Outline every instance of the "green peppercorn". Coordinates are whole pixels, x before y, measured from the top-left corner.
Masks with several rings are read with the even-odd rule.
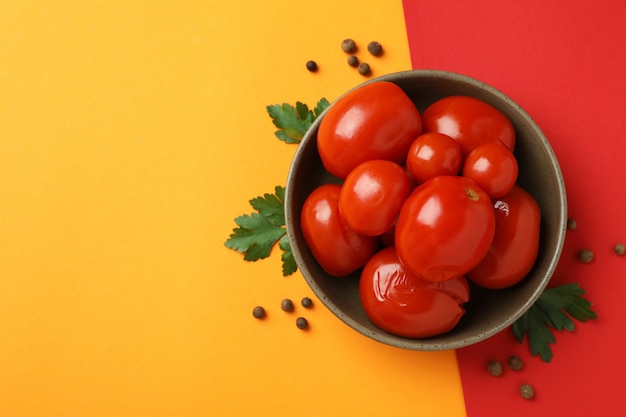
[[[306,308],[311,308],[313,304],[313,303],[312,299],[308,297],[304,297],[301,301],[301,305]]]
[[[529,400],[533,398],[535,394],[534,389],[531,385],[527,384],[522,384],[520,387],[520,395],[525,399]]]
[[[366,76],[370,75],[371,73],[371,69],[368,63],[360,63],[358,66],[358,71],[361,75]]]
[[[570,230],[575,230],[577,227],[577,221],[574,219],[571,218],[567,220],[567,229]]]
[[[594,259],[594,252],[588,249],[583,249],[578,252],[578,257],[581,262],[585,263],[589,263],[593,261]]]
[[[255,306],[252,313],[255,318],[260,319],[264,318],[266,316],[266,312],[264,308],[261,306]]]
[[[378,56],[382,55],[383,51],[382,46],[379,42],[373,41],[368,44],[368,51],[374,56]]]
[[[352,67],[358,67],[359,63],[359,61],[358,57],[354,55],[350,55],[347,59],[347,63]]]
[[[497,377],[502,375],[503,371],[502,363],[498,361],[494,360],[488,363],[487,369],[490,374]]]
[[[623,256],[626,252],[626,248],[624,244],[623,243],[619,243],[614,246],[614,252],[619,256]]]
[[[292,312],[294,309],[294,305],[291,299],[283,299],[281,303],[281,309],[286,312]]]
[[[352,53],[356,52],[357,48],[355,41],[349,38],[344,40],[343,39],[341,46],[343,51],[347,53]]]
[[[303,317],[298,317],[296,320],[296,325],[299,329],[303,330],[308,328],[308,321]]]
[[[521,358],[519,356],[513,355],[514,356],[510,356],[508,360],[508,364],[511,369],[515,371],[520,371],[523,367],[523,362]]]
[[[310,72],[316,72],[318,69],[317,63],[315,61],[311,60],[306,62],[306,67]]]

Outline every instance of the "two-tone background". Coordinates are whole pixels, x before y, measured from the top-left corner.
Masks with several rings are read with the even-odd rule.
[[[5,1],[0,1],[0,417],[113,416],[357,416],[412,415],[445,417],[624,415],[626,407],[622,393],[625,372],[623,324],[626,260],[611,253],[614,243],[626,240],[623,174],[626,122],[626,5],[620,1],[467,1],[453,0],[269,2],[175,1]],[[378,344],[347,328],[318,302],[309,311],[298,306],[292,315],[279,310],[282,298],[314,297],[299,274],[281,277],[279,255],[251,264],[223,246],[237,216],[251,211],[248,200],[284,184],[295,146],[277,141],[265,105],[299,101],[314,105],[322,96],[330,100],[365,79],[347,65],[339,43],[350,36],[360,45],[359,58],[371,64],[374,76],[412,68],[451,70],[481,79],[508,94],[533,116],[553,145],[565,178],[570,212],[579,228],[569,233],[554,283],[580,282],[600,319],[577,325],[577,332],[558,334],[551,364],[532,357],[507,331],[472,348],[443,352],[410,352]],[[513,353],[524,358],[525,370],[495,378],[485,372],[490,359],[504,360]],[[534,401],[522,401],[516,389],[527,381],[538,392]],[[382,44],[386,53],[378,59],[367,54],[366,44],[374,39]],[[585,246],[595,251],[595,262],[582,265],[575,253]],[[259,303],[269,311],[266,321],[253,320],[250,310]],[[298,314],[308,318],[311,329],[303,333],[294,326]],[[304,67],[312,58],[321,69],[312,75]]]

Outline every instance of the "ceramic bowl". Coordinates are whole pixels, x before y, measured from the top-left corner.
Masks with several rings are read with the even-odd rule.
[[[320,115],[302,140],[295,154],[288,176],[285,199],[286,225],[290,244],[299,269],[314,293],[326,307],[348,326],[367,337],[392,346],[414,350],[441,350],[461,348],[487,339],[511,325],[535,302],[550,279],[556,267],[563,247],[567,220],[566,191],[558,162],[548,141],[533,119],[514,101],[498,90],[475,79],[455,73],[431,70],[413,70],[385,75],[368,81],[364,84],[384,80],[397,84],[409,95],[421,112],[435,100],[451,95],[470,95],[493,105],[508,117],[516,131],[515,153],[519,166],[518,184],[535,198],[541,209],[541,237],[538,257],[532,270],[522,282],[510,288],[501,290],[486,290],[470,284],[471,300],[465,305],[466,313],[456,327],[447,333],[423,339],[410,339],[390,334],[378,328],[368,319],[361,305],[358,287],[359,271],[348,277],[338,278],[326,274],[316,261],[307,247],[300,228],[300,216],[302,205],[309,194],[318,186],[325,183],[340,183],[338,179],[325,171],[317,151],[317,131],[324,114]]]

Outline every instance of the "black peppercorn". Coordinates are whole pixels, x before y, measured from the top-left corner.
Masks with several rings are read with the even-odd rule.
[[[264,318],[266,315],[265,309],[261,306],[255,306],[252,313],[255,318],[260,319]]]
[[[303,317],[298,317],[296,320],[296,325],[299,329],[303,330],[308,328],[308,321]]]
[[[581,262],[585,263],[589,263],[593,261],[594,259],[594,252],[588,249],[583,249],[578,252],[578,257]]]
[[[371,69],[368,63],[360,63],[358,67],[358,71],[361,75],[366,76],[370,75],[371,73]]]
[[[354,55],[350,55],[347,60],[348,65],[349,65],[352,67],[356,67],[359,65],[359,61],[358,57]]]
[[[488,364],[487,369],[490,374],[494,376],[498,376],[502,375],[503,371],[503,368],[501,362],[497,361],[493,360],[495,361],[490,361]]]
[[[352,53],[356,52],[357,48],[356,44],[354,40],[348,38],[348,39],[343,40],[341,46],[343,51],[347,53]]]
[[[567,229],[570,230],[575,230],[577,227],[577,221],[571,218],[567,220]]]
[[[523,362],[521,358],[519,356],[513,355],[514,356],[509,357],[508,362],[509,367],[514,371],[518,371],[522,369],[523,367]]]
[[[313,303],[312,299],[308,297],[304,297],[301,301],[302,306],[306,308],[311,308],[313,304]]]
[[[528,384],[524,384],[520,386],[520,395],[525,399],[529,400],[533,398],[535,394],[534,390],[532,386]]]
[[[281,303],[281,309],[286,312],[292,312],[294,309],[294,305],[291,299],[283,299]]]
[[[624,244],[623,243],[619,243],[614,246],[614,252],[619,256],[623,256],[626,252],[626,248]]]
[[[311,72],[316,72],[318,69],[317,63],[314,61],[311,60],[306,63],[306,68]]]
[[[368,51],[374,56],[378,56],[382,55],[383,51],[382,46],[379,42],[373,41],[368,44]]]

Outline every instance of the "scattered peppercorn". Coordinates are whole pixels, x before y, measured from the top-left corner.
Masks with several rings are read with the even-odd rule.
[[[494,360],[489,362],[487,368],[489,373],[494,376],[501,376],[503,372],[503,370],[502,363],[498,361]]]
[[[281,309],[286,312],[292,312],[294,309],[294,305],[291,299],[283,299],[281,303]]]
[[[535,394],[534,389],[531,385],[527,384],[524,384],[520,386],[520,395],[525,399],[529,400],[533,398]]]
[[[383,51],[382,46],[379,42],[373,41],[368,44],[368,51],[374,56],[378,56],[382,55]]]
[[[522,369],[523,367],[523,362],[521,358],[519,356],[513,355],[514,356],[509,357],[508,362],[509,367],[514,371],[518,371]]]
[[[368,63],[360,63],[358,66],[358,71],[361,75],[366,76],[370,75],[371,73],[371,69]]]
[[[253,310],[253,316],[258,319],[261,319],[265,317],[266,315],[265,309],[261,306],[255,306]]]
[[[585,263],[589,263],[593,261],[594,259],[594,252],[588,249],[583,249],[578,252],[578,257],[581,262]]]
[[[352,67],[356,67],[359,65],[359,61],[358,57],[354,55],[350,55],[347,60],[348,65],[349,65]]]
[[[352,53],[356,52],[357,48],[356,44],[354,40],[348,38],[348,39],[343,40],[342,44],[341,45],[343,51],[347,53]]]
[[[308,297],[304,297],[301,301],[302,306],[306,308],[311,308],[313,304],[313,303],[312,299]]]
[[[571,218],[567,220],[567,229],[570,230],[575,230],[577,227],[577,221]]]
[[[623,256],[626,252],[626,248],[624,244],[623,243],[619,243],[614,246],[614,252],[619,256]]]
[[[315,61],[311,60],[306,62],[306,67],[310,72],[316,72],[318,69],[317,63]]]
[[[298,317],[296,320],[296,325],[299,329],[303,330],[308,328],[308,321],[303,317]]]

